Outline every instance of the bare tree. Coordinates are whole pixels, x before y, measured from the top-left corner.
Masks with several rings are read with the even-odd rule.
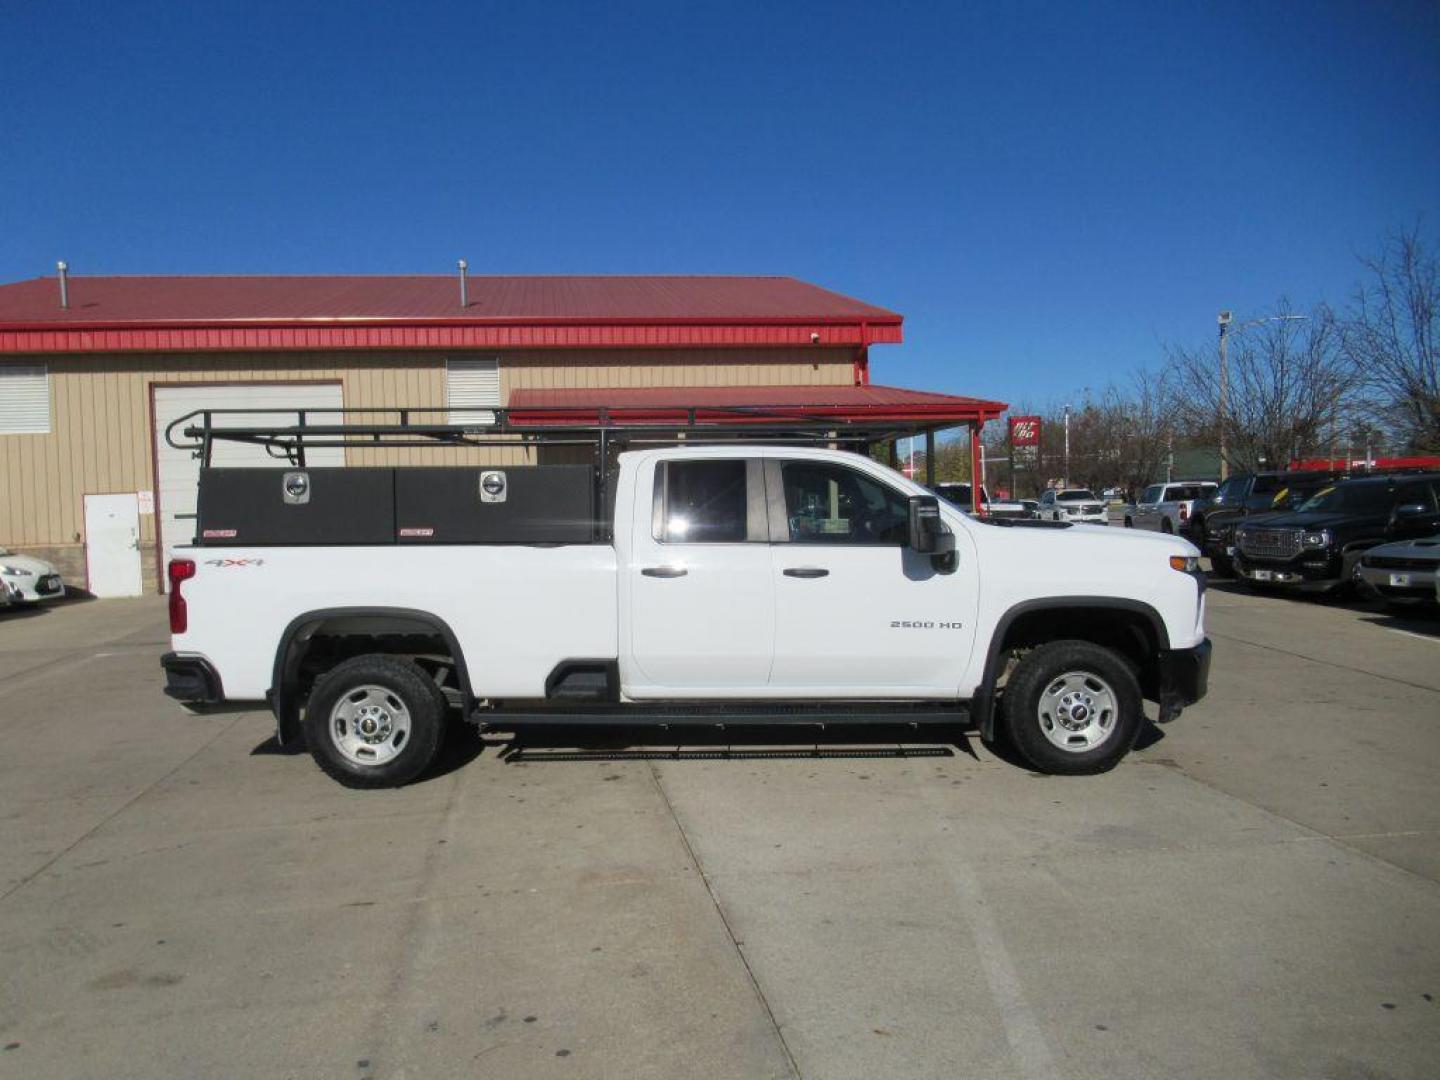
[[[1088,392],[1080,405],[1070,410],[1069,480],[1096,489],[1115,487],[1133,490],[1161,476],[1175,429],[1171,371],[1163,369],[1156,371],[1136,370],[1121,384],[1108,384],[1096,397]],[[1043,467],[1050,480],[1059,478],[1064,470],[1064,411],[1052,406],[1043,417]]]
[[[1339,322],[1330,308],[1321,304],[1300,320],[1283,299],[1274,319],[1247,324],[1245,333],[1232,333],[1229,357],[1229,386],[1223,420],[1229,465],[1245,469],[1278,468],[1291,458],[1326,448],[1340,437],[1354,411],[1358,380],[1355,368],[1343,354]],[[1176,392],[1177,419],[1189,435],[1217,434],[1221,418],[1221,376],[1215,348],[1170,347],[1169,361]]]
[[[1362,260],[1369,278],[1359,286],[1343,327],[1344,350],[1369,397],[1376,419],[1414,451],[1440,451],[1440,360],[1437,356],[1437,343],[1440,339],[1440,263],[1422,241],[1417,227],[1394,236],[1376,258]]]

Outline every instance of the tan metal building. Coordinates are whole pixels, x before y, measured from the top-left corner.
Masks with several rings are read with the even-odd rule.
[[[165,444],[164,427],[185,412],[206,408],[445,407],[456,422],[473,422],[525,392],[655,388],[677,405],[698,388],[748,387],[811,388],[818,403],[838,388],[869,386],[869,345],[901,341],[901,315],[793,279],[732,277],[60,277],[0,285],[0,544],[55,561],[70,584],[105,596],[160,589],[165,548],[189,537],[196,463]],[[456,451],[388,450],[383,464],[459,462]],[[246,446],[216,463],[252,463],[261,450]],[[349,451],[349,464],[381,464],[377,452]]]

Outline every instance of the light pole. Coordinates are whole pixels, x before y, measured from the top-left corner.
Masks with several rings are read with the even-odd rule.
[[[1062,489],[1069,487],[1070,434],[1070,406],[1068,402],[1064,407],[1063,422],[1064,434],[1064,457],[1063,466]]]
[[[1220,311],[1217,318],[1219,338],[1219,388],[1218,401],[1220,476],[1222,482],[1228,478],[1228,457],[1226,431],[1228,414],[1228,359],[1227,344],[1233,317],[1231,311]],[[1235,328],[1234,332],[1239,333],[1249,328],[1269,322],[1307,320],[1308,316],[1291,314],[1253,319]]]

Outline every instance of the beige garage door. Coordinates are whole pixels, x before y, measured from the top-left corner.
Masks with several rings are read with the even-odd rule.
[[[154,420],[156,427],[158,537],[162,552],[162,564],[168,562],[173,547],[190,543],[194,537],[198,462],[188,451],[175,450],[165,442],[165,428],[176,419],[197,409],[289,409],[322,410],[322,415],[306,419],[324,423],[323,411],[342,407],[342,387],[338,384],[255,383],[251,384],[156,387],[154,401]],[[270,466],[284,469],[285,462],[271,457],[261,447],[217,440],[211,462],[216,466]],[[244,413],[217,419],[217,425],[240,426],[295,422],[295,417]],[[344,465],[344,452],[340,448],[308,452],[307,466]]]

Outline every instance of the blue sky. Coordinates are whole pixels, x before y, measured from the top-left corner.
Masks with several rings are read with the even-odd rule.
[[[779,273],[799,276],[903,312],[908,343],[873,350],[876,381],[1029,402],[1056,401],[1158,360],[1164,341],[1205,342],[1219,308],[1258,312],[1286,293],[1296,304],[1345,299],[1359,273],[1355,257],[1417,219],[1433,238],[1440,219],[1440,6],[1432,2],[851,4],[337,3],[76,4],[0,4],[0,281],[48,274],[61,256],[79,273],[446,272],[464,255],[475,272]]]

